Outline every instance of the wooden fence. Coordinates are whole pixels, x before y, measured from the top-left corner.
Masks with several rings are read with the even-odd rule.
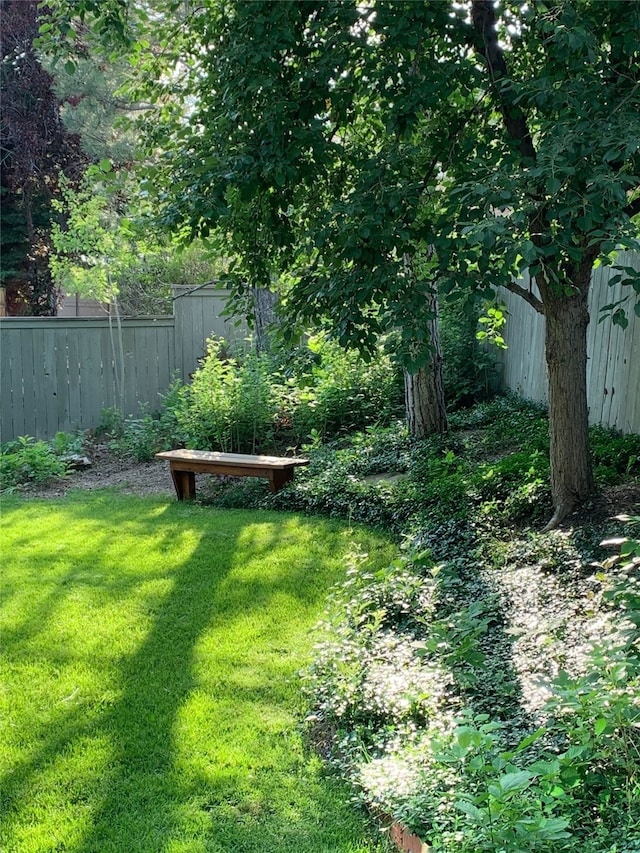
[[[621,284],[609,286],[608,281],[616,273],[609,268],[600,267],[593,271],[589,307],[591,321],[588,328],[587,347],[588,358],[587,375],[589,415],[591,423],[607,425],[623,432],[640,433],[640,320],[634,312],[632,299],[627,304],[628,327],[624,329],[613,324],[609,318],[599,322],[602,306],[616,301],[629,293],[630,287],[623,288]],[[526,398],[541,402],[547,402],[547,382],[544,352],[544,318],[519,296],[503,290],[502,296],[508,312],[505,339],[508,349],[500,353],[499,362],[503,387],[513,390]],[[618,255],[618,264],[640,269],[640,256],[636,253],[625,252]],[[521,283],[528,288],[529,281],[525,278]]]
[[[50,439],[57,432],[96,427],[105,408],[117,407],[125,414],[136,414],[142,405],[157,409],[174,376],[187,383],[205,351],[206,339],[213,334],[234,342],[246,337],[246,327],[221,317],[228,294],[213,287],[175,289],[174,317],[122,320],[119,327],[115,318],[3,318],[0,322],[0,440],[5,441],[24,435]],[[590,309],[592,321],[588,333],[588,391],[591,422],[612,426],[622,431],[640,433],[640,319],[630,310],[630,325],[625,331],[609,322],[597,323],[600,307],[621,297],[622,286],[607,286],[611,271],[600,268],[594,272]],[[499,365],[503,386],[531,399],[546,402],[547,392],[544,352],[544,318],[520,298],[505,291],[504,300],[509,314],[505,337],[509,349],[500,354]],[[624,253],[618,262],[631,266],[640,265],[640,256]]]
[[[156,410],[174,377],[187,382],[205,351],[207,338],[213,334],[232,340],[242,339],[247,333],[244,325],[236,326],[222,316],[228,294],[213,287],[197,289],[176,287],[173,317],[116,320],[113,316],[98,318],[2,318],[0,325],[0,440],[6,441],[25,435],[49,439],[58,431],[69,432],[97,427],[103,409],[116,407],[126,414],[137,414],[142,404]]]

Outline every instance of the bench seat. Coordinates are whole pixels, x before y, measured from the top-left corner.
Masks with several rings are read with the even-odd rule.
[[[183,449],[178,449],[155,454],[157,458],[169,461],[171,474],[176,491],[179,500],[195,498],[196,491],[195,480],[195,473],[206,473],[239,477],[268,477],[271,492],[276,493],[287,483],[293,480],[295,467],[307,465],[309,460],[303,458],[281,457],[229,453]]]

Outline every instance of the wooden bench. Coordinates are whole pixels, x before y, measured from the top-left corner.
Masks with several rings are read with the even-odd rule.
[[[156,458],[167,460],[170,464],[170,471],[176,491],[179,500],[196,498],[195,473],[207,473],[240,477],[265,477],[269,480],[271,492],[275,493],[287,483],[293,480],[294,468],[308,464],[309,460],[302,458],[279,457],[180,449],[157,453]]]

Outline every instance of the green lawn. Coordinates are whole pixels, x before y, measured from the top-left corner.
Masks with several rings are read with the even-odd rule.
[[[69,851],[76,853],[322,853],[362,853],[383,850],[383,842],[349,803],[349,791],[325,773],[317,758],[305,751],[299,727],[304,708],[295,674],[309,661],[313,638],[310,629],[321,615],[328,588],[345,574],[345,556],[355,545],[368,551],[373,565],[387,564],[394,548],[376,534],[325,521],[283,514],[225,511],[169,501],[103,493],[77,493],[60,501],[3,500],[1,524],[2,560],[1,636],[2,640],[0,786],[2,794],[0,849],[5,853]]]

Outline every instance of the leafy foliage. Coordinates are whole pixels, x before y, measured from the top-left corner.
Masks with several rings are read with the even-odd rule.
[[[50,442],[38,441],[28,436],[24,436],[0,446],[0,489],[9,490],[26,483],[42,483],[54,477],[65,477],[69,471],[69,457],[82,450],[83,440],[82,436],[72,436],[59,432]]]
[[[60,119],[60,104],[54,91],[52,78],[42,65],[32,44],[38,32],[39,13],[37,0],[4,0],[0,8],[2,20],[2,61],[0,67],[2,80],[1,169],[3,260],[1,280],[8,293],[8,303],[12,312],[51,316],[56,310],[58,294],[48,268],[47,257],[50,246],[49,231],[52,219],[50,203],[56,192],[58,175],[61,171],[72,181],[77,181],[86,165],[86,158],[80,148],[78,139],[66,130]]]
[[[637,33],[640,11],[636,2],[536,4],[474,0],[471,4],[379,2],[366,6],[350,3],[205,2],[194,15],[175,0],[160,2],[152,19],[140,6],[110,0],[99,10],[88,0],[75,4],[75,11],[103,40],[111,20],[116,42],[130,41],[136,93],[158,104],[153,120],[141,123],[150,160],[146,189],[157,197],[163,224],[196,235],[224,234],[236,262],[229,277],[240,302],[252,286],[270,287],[272,276],[287,275],[286,314],[293,321],[329,323],[340,342],[372,353],[383,330],[399,329],[398,358],[411,368],[429,365],[433,294],[474,293],[493,300],[498,284],[510,288],[547,316],[551,432],[550,465],[555,522],[592,491],[585,384],[587,300],[593,263],[615,264],[615,247],[638,247],[637,215],[640,211],[640,147]],[[50,27],[66,32],[71,13],[64,3],[53,2]],[[638,300],[640,277],[624,268],[619,273]],[[527,268],[539,294],[513,282]],[[138,35],[151,23],[163,49]],[[617,324],[625,325],[625,306],[607,306]]]
[[[262,353],[248,352],[232,355],[222,340],[210,339],[207,354],[189,386],[174,385],[157,414],[125,419],[113,448],[140,458],[151,458],[155,451],[179,444],[195,448],[240,452],[284,452],[290,448],[336,436],[377,423],[387,424],[401,412],[401,379],[381,350],[377,359],[365,363],[354,353],[346,353],[335,343],[317,335],[292,356],[282,352]]]
[[[629,579],[637,574],[636,556],[612,584],[603,575],[600,580],[612,605],[612,629],[593,644],[582,675],[559,674],[549,685],[549,698],[532,717],[523,715],[516,702],[505,700],[505,682],[497,680],[483,653],[488,632],[494,642],[502,606],[477,584],[478,568],[482,569],[482,547],[477,543],[437,565],[427,552],[408,549],[403,557],[375,575],[355,571],[336,591],[320,628],[322,638],[306,682],[312,710],[307,720],[310,737],[326,745],[325,731],[333,732],[331,760],[352,780],[362,802],[390,814],[421,835],[435,850],[467,853],[528,850],[603,851],[633,850],[638,840],[638,795],[640,791],[639,689],[637,591]],[[474,573],[477,597],[461,608]],[[635,540],[625,540],[621,549],[628,555],[638,552]],[[477,695],[488,697],[487,712],[476,710]]]

